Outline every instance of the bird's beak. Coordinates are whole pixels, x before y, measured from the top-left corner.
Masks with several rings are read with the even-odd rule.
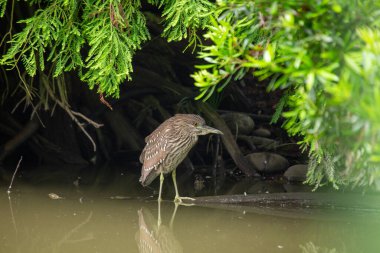
[[[214,128],[210,127],[206,125],[204,126],[199,127],[203,135],[209,134],[211,133],[224,135],[223,134],[221,131]]]

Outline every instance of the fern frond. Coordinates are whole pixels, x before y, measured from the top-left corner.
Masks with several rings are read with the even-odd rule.
[[[30,76],[34,76],[36,74],[37,66],[34,50],[30,50],[29,56],[27,56],[24,54],[21,59],[26,71]]]
[[[283,111],[287,101],[289,95],[287,94],[289,93],[284,93],[280,100],[276,106],[276,108],[275,113],[274,113],[270,122],[270,124],[272,124],[277,123],[277,122],[281,115]]]
[[[127,2],[110,1],[110,5],[103,4],[101,1],[95,1],[91,5],[87,5],[84,11],[84,20],[83,33],[90,46],[89,52],[85,62],[85,72],[81,74],[81,79],[89,83],[90,89],[96,86],[99,92],[117,97],[119,96],[119,87],[121,83],[127,79],[130,80],[132,71],[132,60],[135,50],[141,48],[141,44],[150,38],[146,25],[145,18],[139,9],[141,6],[140,0],[135,0],[131,2]],[[95,8],[99,14],[95,17],[91,14]]]
[[[7,2],[7,0],[0,0],[0,17],[3,17],[5,13]]]
[[[163,16],[165,19],[164,23],[165,27],[162,35],[170,41],[178,41],[184,38],[188,38],[189,34],[194,33],[196,30],[205,28],[205,26],[209,23],[209,19],[211,15],[211,11],[214,9],[214,5],[207,0],[194,0],[190,1],[184,0],[180,0],[176,1],[166,1],[164,4]],[[161,6],[163,2],[162,0]]]
[[[44,48],[40,46],[38,49],[39,65],[42,72],[45,68],[44,52]]]

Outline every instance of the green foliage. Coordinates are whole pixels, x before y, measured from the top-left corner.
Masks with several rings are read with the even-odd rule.
[[[56,22],[55,18],[50,19],[49,16],[59,15],[62,10],[56,10],[52,7],[43,10],[37,11],[34,17],[19,22],[26,25],[25,29],[21,32],[14,35],[11,41],[12,46],[11,46],[6,54],[1,57],[0,64],[13,66],[17,64],[20,59],[21,59],[28,74],[32,76],[36,75],[37,65],[36,54],[44,51],[44,45],[51,43],[51,39],[57,36],[57,32],[60,28],[61,24]],[[39,58],[42,58],[42,63],[44,60],[44,56],[39,54]],[[40,64],[41,69],[44,69],[44,63]]]
[[[98,91],[110,95],[119,96],[119,86],[126,78],[130,79],[132,70],[132,57],[135,50],[140,48],[141,44],[145,41],[150,38],[145,23],[145,18],[139,10],[141,2],[137,0],[132,3],[120,2],[117,0],[108,2],[98,1],[91,1],[89,0],[84,8],[83,19],[83,33],[90,47],[85,66],[87,72],[81,75],[82,79],[88,83],[91,89],[98,84]]]
[[[3,17],[4,16],[7,3],[7,0],[0,0],[0,17]]]
[[[308,242],[303,245],[302,244],[300,245],[299,246],[302,251],[302,253],[336,253],[341,252],[333,248],[326,248],[320,247],[316,245],[312,242]],[[342,252],[347,252],[345,251],[344,251]]]
[[[218,0],[216,6],[207,0],[147,0],[161,9],[164,27],[163,35],[170,41],[177,41],[188,37],[190,44],[197,41],[196,31],[207,26],[205,38],[212,43],[203,46],[199,56],[206,61],[193,76],[196,85],[201,90],[198,99],[208,100],[213,93],[222,91],[226,85],[251,73],[259,79],[269,81],[268,90],[284,89],[286,96],[280,101],[273,119],[277,120],[281,114],[285,119],[284,127],[289,134],[302,137],[301,145],[310,152],[311,159],[307,182],[318,186],[328,182],[337,187],[342,184],[371,185],[380,180],[380,111],[380,75],[380,11],[380,2],[375,0],[322,0],[318,1]],[[37,92],[20,72],[21,63],[28,75],[33,76],[43,71],[48,74],[47,80],[52,77],[61,78],[64,72],[75,70],[89,86],[106,95],[119,96],[119,85],[131,78],[133,55],[150,37],[139,0],[124,1],[116,0],[88,0],[84,1],[70,0],[28,0],[32,10],[37,9],[30,18],[16,18],[21,30],[16,33],[12,30],[3,38],[11,37],[4,54],[0,58],[0,65],[16,68],[20,75],[22,87],[26,94],[41,94],[39,103],[48,108],[46,97],[48,91],[66,94],[62,82],[44,82]],[[7,6],[7,0],[0,0],[0,17],[4,16]],[[68,99],[62,94],[61,99]]]
[[[196,33],[198,29],[203,29],[209,22],[210,17],[215,6],[207,0],[150,0],[151,3],[158,5],[161,7],[163,6],[163,17],[165,18],[163,36],[167,38],[169,42],[170,41],[178,41],[189,37],[190,44],[196,43],[197,37]]]
[[[285,128],[290,135],[302,136],[301,145],[310,152],[311,159],[307,182],[317,186],[329,181],[336,187],[341,184],[362,185],[371,185],[376,181],[380,181],[380,117],[378,109],[380,105],[380,71],[379,16],[380,2],[374,0],[360,1],[356,0],[314,1],[250,1],[251,5],[241,0],[219,2],[219,7],[222,11],[217,21],[212,24],[205,36],[213,42],[198,55],[208,63],[198,67],[199,71],[193,75],[195,81],[201,92],[199,97],[207,99],[207,92],[221,91],[231,77],[240,78],[250,71],[260,80],[270,79],[268,89],[287,89],[287,99],[279,104],[280,108],[276,115],[284,108]],[[244,31],[258,25],[262,26],[263,36],[257,36],[258,32],[250,34]],[[239,21],[245,23],[245,17],[252,22],[248,28],[240,30]],[[245,13],[236,20],[229,18],[236,13]],[[249,43],[243,43],[248,37]],[[254,17],[249,16],[254,12]]]
[[[38,68],[42,71],[45,69],[45,60],[46,56],[45,52],[47,48],[51,49],[50,53],[47,57],[48,60],[52,60],[55,64],[54,76],[57,76],[64,71],[68,71],[82,65],[80,50],[81,46],[84,42],[76,22],[76,16],[78,11],[76,1],[73,0],[69,3],[61,2],[53,3],[44,9],[37,10],[34,16],[28,19],[19,21],[20,24],[25,24],[25,28],[20,32],[14,35],[10,41],[11,45],[6,54],[3,55],[0,60],[0,65],[7,65],[12,67],[16,66],[21,59],[27,73],[31,76],[35,75]]]
[[[119,96],[119,86],[127,79],[131,79],[133,55],[141,46],[145,42],[150,39],[145,17],[141,9],[140,0],[123,1],[117,0],[109,0],[105,1],[95,0],[78,1],[74,0],[50,0],[46,1],[28,0],[32,7],[38,8],[30,18],[18,21],[23,27],[21,31],[13,35],[9,41],[10,45],[5,54],[0,57],[0,65],[5,65],[11,69],[19,66],[20,60],[27,73],[31,76],[35,76],[40,71],[44,71],[48,65],[47,73],[51,73],[53,77],[57,77],[67,71],[76,70],[83,81],[87,82],[90,88],[96,88],[98,92],[117,97]],[[204,27],[209,20],[209,15],[214,5],[206,0],[179,1],[173,0],[152,1],[148,1],[163,8],[163,20],[165,27],[162,35],[169,41],[176,41],[189,37],[191,44],[196,42],[196,30]],[[4,16],[7,0],[0,0],[0,16]]]
[[[191,75],[195,81],[195,86],[200,87],[200,94],[197,99],[207,100],[216,89],[219,93],[232,79],[240,79],[246,74],[250,67],[246,67],[242,64],[246,56],[253,55],[260,55],[272,30],[266,29],[261,23],[259,12],[256,3],[244,1],[219,1],[218,20],[212,19],[207,33],[203,36],[213,44],[204,46],[198,56],[208,63],[196,67],[202,70]]]
[[[196,33],[199,28],[204,28],[207,23],[208,23],[209,19],[210,12],[212,5],[209,1],[205,0],[197,0],[193,1],[183,0],[177,0],[171,2],[174,4],[168,5],[167,4],[164,10],[163,15],[166,19],[165,24],[165,28],[163,34],[169,41],[174,40],[180,40],[184,38],[187,38],[188,34],[187,30],[189,31],[189,35],[192,40],[196,37]]]

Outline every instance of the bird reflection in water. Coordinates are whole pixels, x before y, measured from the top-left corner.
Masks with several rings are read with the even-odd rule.
[[[183,252],[182,247],[175,237],[172,229],[174,220],[178,206],[176,203],[170,222],[168,226],[161,224],[161,216],[156,220],[151,213],[148,208],[142,208],[138,211],[139,223],[139,230],[136,235],[136,240],[140,253],[156,253],[160,252],[165,253],[179,253]],[[158,205],[159,211],[159,217],[160,215],[160,204]]]

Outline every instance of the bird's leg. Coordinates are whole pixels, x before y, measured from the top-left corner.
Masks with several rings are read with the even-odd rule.
[[[173,225],[176,214],[178,207],[179,203],[175,202],[175,207],[169,224],[170,229],[173,229]]]
[[[158,206],[158,219],[157,217],[158,228],[160,227],[161,223],[161,205],[162,197],[161,199],[162,187],[164,179],[163,173],[161,171],[160,176],[160,185],[159,189]]]
[[[174,184],[176,194],[175,197],[174,202],[177,203],[184,205],[194,205],[192,204],[185,204],[181,203],[184,202],[181,200],[186,199],[191,200],[195,200],[195,199],[188,197],[180,197],[178,191],[176,180],[176,169],[174,169],[172,173],[173,184]]]
[[[180,197],[178,191],[176,180],[176,170],[175,168],[172,172],[172,178],[175,189],[175,198],[175,202],[177,202],[176,200],[179,199],[180,199]]]
[[[160,227],[162,222],[161,217],[161,201],[158,201],[158,213],[157,226],[159,230]]]
[[[160,174],[160,183],[159,192],[158,201],[161,202],[162,200],[161,196],[162,192],[162,187],[164,179],[164,176],[162,172]]]

